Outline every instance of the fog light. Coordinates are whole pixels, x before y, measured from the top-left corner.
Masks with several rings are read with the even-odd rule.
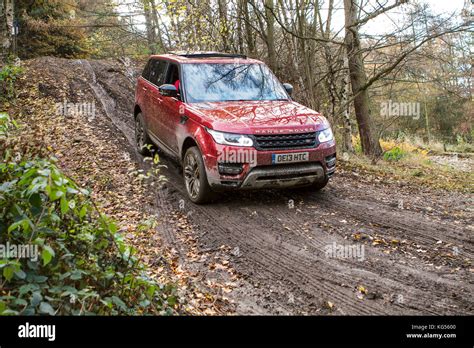
[[[326,156],[325,162],[326,160],[327,167],[331,167],[335,166],[336,162],[336,155],[332,155],[327,157]]]
[[[219,174],[226,175],[237,175],[243,172],[243,165],[240,163],[220,163],[219,162],[218,167]]]

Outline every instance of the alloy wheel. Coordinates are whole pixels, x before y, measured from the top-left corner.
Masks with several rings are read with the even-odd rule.
[[[186,188],[189,195],[194,199],[199,195],[200,189],[200,174],[199,169],[198,162],[193,153],[188,153],[185,159],[184,174]]]

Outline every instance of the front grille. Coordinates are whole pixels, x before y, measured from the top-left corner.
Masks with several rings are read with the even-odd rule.
[[[316,135],[316,132],[312,132],[308,133],[286,134],[257,135],[254,135],[255,143],[255,147],[259,150],[276,150],[297,149],[312,148],[316,147],[318,143]]]

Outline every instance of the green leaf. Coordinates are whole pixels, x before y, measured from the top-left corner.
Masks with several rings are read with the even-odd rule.
[[[32,294],[32,296],[30,302],[33,307],[35,307],[42,301],[43,297],[39,291],[37,291]]]
[[[151,299],[151,297],[152,299],[155,293],[156,289],[156,287],[154,285],[152,285],[148,287],[146,291],[147,296]]]
[[[108,228],[110,232],[114,234],[115,233],[117,232],[118,228],[116,224],[112,222],[111,221],[108,225]]]
[[[174,296],[169,296],[167,300],[167,301],[170,306],[174,306],[177,302],[177,298]]]
[[[35,276],[34,277],[34,281],[38,283],[43,283],[47,281],[48,279],[48,277],[44,276],[37,275]]]
[[[13,277],[15,271],[13,267],[11,266],[5,266],[7,267],[3,268],[3,275],[7,281],[10,281]]]
[[[38,174],[40,174],[42,176],[49,177],[50,173],[51,173],[50,169],[40,169],[42,170],[38,170]]]
[[[82,218],[86,215],[87,211],[87,206],[84,205],[81,209],[79,213],[79,217]]]
[[[55,191],[51,191],[50,195],[50,199],[53,201],[54,201],[60,198],[64,195],[64,192],[63,192],[59,190],[53,190]]]
[[[25,272],[21,270],[16,270],[18,271],[14,272],[15,276],[19,279],[24,279],[26,278],[26,274]]]
[[[69,210],[69,203],[65,197],[64,195],[62,198],[61,196],[60,204],[61,212],[63,215],[67,213]]]
[[[19,313],[20,312],[9,309],[4,310],[1,314],[4,316],[10,315],[11,316],[15,315],[19,315]]]
[[[39,312],[44,314],[55,315],[55,311],[51,305],[49,303],[45,302],[41,302],[39,309]]]
[[[25,219],[24,219],[17,221],[9,226],[8,231],[9,232],[11,232],[21,226],[22,226],[23,223]]]
[[[34,290],[38,289],[38,285],[29,283],[31,284],[22,285],[19,290],[19,295],[21,296],[33,290]]]
[[[43,249],[42,254],[43,266],[45,266],[50,263],[55,254],[53,249],[49,246],[44,246]]]
[[[125,303],[118,297],[116,296],[112,296],[111,298],[113,303],[121,309],[121,310],[126,311],[127,307]]]
[[[30,204],[35,207],[41,207],[42,202],[41,197],[38,193],[34,193],[36,194],[32,194],[29,199]]]
[[[78,280],[82,278],[82,274],[81,271],[77,270],[73,271],[70,277],[70,279],[74,280]]]
[[[28,302],[27,301],[23,299],[18,298],[14,300],[13,303],[18,306],[27,306],[28,304]]]
[[[150,301],[145,299],[145,300],[140,301],[139,304],[140,306],[144,307],[148,307],[151,303]]]

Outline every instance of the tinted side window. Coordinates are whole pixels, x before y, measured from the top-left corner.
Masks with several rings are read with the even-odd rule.
[[[153,60],[149,60],[146,65],[143,71],[142,76],[144,79],[149,80],[149,76],[151,68],[151,66],[153,62]]]
[[[174,84],[178,79],[179,81],[179,70],[177,65],[175,64],[170,64],[167,73],[166,80],[164,83],[170,84]]]
[[[155,60],[154,63],[151,68],[149,81],[154,84],[158,86],[159,86],[163,83],[164,77],[166,71],[167,61]]]

